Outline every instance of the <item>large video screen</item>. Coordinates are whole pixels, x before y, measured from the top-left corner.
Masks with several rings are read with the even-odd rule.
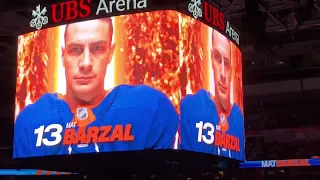
[[[175,11],[166,10],[133,14],[86,21],[31,32],[18,36],[18,58],[15,109],[14,146],[14,158],[70,154],[156,149],[178,149],[208,153],[244,161],[244,142],[241,53],[238,47],[217,31],[199,21]]]

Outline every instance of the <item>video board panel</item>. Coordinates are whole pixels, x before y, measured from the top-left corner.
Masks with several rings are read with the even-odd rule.
[[[18,58],[15,113],[14,158],[41,156],[152,149],[179,149],[210,153],[244,161],[244,140],[241,53],[237,46],[224,35],[203,23],[179,12],[168,10],[155,11],[131,14],[79,22],[40,30],[21,35],[18,39]]]

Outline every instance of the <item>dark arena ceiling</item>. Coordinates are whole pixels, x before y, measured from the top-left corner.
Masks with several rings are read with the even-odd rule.
[[[211,1],[225,13],[225,18],[231,22],[241,33],[240,38],[240,44],[243,54],[243,63],[245,115],[246,127],[253,127],[263,119],[259,116],[263,113],[274,114],[271,119],[278,119],[286,116],[296,110],[298,118],[308,113],[310,119],[315,119],[320,111],[316,109],[319,96],[320,82],[317,78],[320,72],[320,0],[213,0]],[[10,147],[12,143],[13,120],[15,84],[16,49],[18,32],[29,24],[22,24],[23,19],[30,17],[31,9],[38,4],[43,4],[43,0],[1,0],[0,3],[0,71],[2,75],[0,79],[1,86],[0,101],[0,147]],[[55,3],[60,0],[45,0],[46,4]],[[284,112],[277,113],[273,111],[286,107]],[[315,112],[313,116],[305,111],[310,111]],[[283,82],[281,85],[273,82]],[[278,106],[274,106],[275,101]]]

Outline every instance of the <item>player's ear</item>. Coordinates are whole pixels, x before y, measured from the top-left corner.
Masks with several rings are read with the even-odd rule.
[[[108,64],[110,63],[114,54],[116,44],[115,46],[115,43],[112,43],[110,47],[110,53],[109,57]]]

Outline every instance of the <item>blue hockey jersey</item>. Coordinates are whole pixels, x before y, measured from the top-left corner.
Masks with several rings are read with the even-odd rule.
[[[221,127],[220,115],[219,114],[215,103],[210,97],[210,93],[203,89],[193,95],[188,95],[181,101],[180,108],[181,113],[180,122],[180,148],[186,150],[208,153],[233,158],[242,161],[245,159],[244,142],[244,124],[242,112],[238,105],[234,104],[233,105],[229,114],[227,117],[227,129]]]
[[[120,151],[152,149],[169,149],[173,148],[175,136],[177,131],[179,118],[172,103],[170,101],[167,96],[159,91],[145,85],[134,86],[126,85],[121,85],[114,88],[101,102],[98,106],[90,108],[79,108],[76,116],[80,118],[85,116],[88,112],[93,114],[96,119],[85,126],[79,126],[73,121],[75,117],[75,113],[71,111],[68,104],[56,94],[45,94],[35,103],[26,107],[19,115],[15,123],[14,134],[14,150],[13,154],[14,158],[81,153]]]

